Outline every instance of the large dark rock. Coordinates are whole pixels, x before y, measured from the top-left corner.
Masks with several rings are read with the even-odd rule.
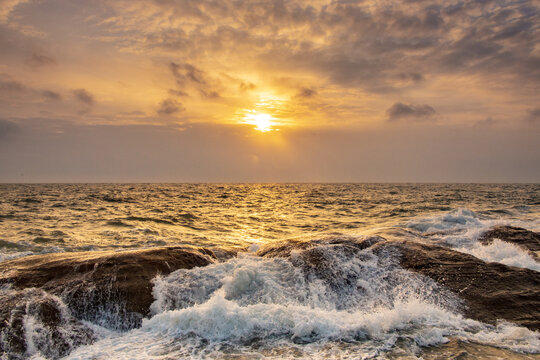
[[[51,294],[61,297],[75,317],[85,320],[90,320],[106,327],[118,329],[127,329],[138,326],[144,316],[149,314],[149,307],[153,301],[152,290],[152,279],[158,274],[167,274],[178,269],[189,269],[194,267],[208,265],[215,257],[211,250],[200,249],[170,248],[170,247],[118,252],[108,251],[100,251],[52,254],[31,256],[0,263],[0,285],[9,284],[13,289],[39,288]]]
[[[540,273],[532,270],[512,267],[497,263],[487,263],[473,256],[442,247],[411,242],[388,241],[374,245],[374,251],[379,253],[382,249],[393,248],[399,250],[401,266],[407,269],[428,276],[463,299],[466,305],[464,312],[466,317],[493,324],[502,319],[536,330],[540,328]]]
[[[507,242],[515,244],[530,252],[532,256],[538,260],[540,251],[540,234],[532,231],[517,227],[509,226],[498,226],[482,234],[478,240],[485,245],[492,243],[494,239],[498,239]]]

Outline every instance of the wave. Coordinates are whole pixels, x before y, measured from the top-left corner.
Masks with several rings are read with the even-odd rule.
[[[460,299],[439,286],[429,278],[403,269],[398,264],[392,250],[376,254],[370,249],[361,249],[349,246],[350,239],[327,239],[307,248],[294,248],[286,258],[266,258],[251,254],[242,254],[225,262],[187,270],[183,269],[155,279],[153,293],[155,300],[151,307],[153,316],[144,320],[141,327],[116,337],[101,340],[92,345],[80,348],[67,358],[105,358],[110,354],[128,358],[159,358],[161,353],[171,357],[194,358],[234,355],[277,358],[288,357],[293,353],[299,358],[321,358],[347,356],[378,357],[398,348],[412,355],[420,355],[422,347],[445,344],[451,337],[523,352],[540,352],[540,340],[537,333],[509,323],[501,323],[496,326],[465,318],[459,313],[462,305]]]
[[[520,245],[497,238],[484,241],[481,236],[490,228],[509,223],[468,209],[459,208],[443,214],[419,217],[373,233],[392,232],[398,239],[386,240],[381,237],[337,234],[264,245],[254,243],[235,256],[224,249],[221,257],[219,249],[189,249],[205,260],[174,272],[172,260],[163,261],[163,253],[172,253],[171,247],[131,255],[94,253],[78,264],[76,254],[66,256],[68,267],[88,268],[88,273],[74,273],[69,286],[55,294],[39,289],[19,291],[7,286],[1,290],[5,296],[23,296],[22,327],[14,323],[2,329],[1,347],[15,354],[18,350],[6,347],[7,332],[17,328],[26,346],[23,357],[85,359],[130,358],[138,359],[243,357],[250,358],[378,358],[422,355],[425,347],[439,346],[455,339],[525,353],[540,353],[540,339],[537,332],[505,321],[486,323],[479,317],[468,318],[466,293],[473,277],[492,276],[491,272],[467,274],[471,270],[500,268],[487,262],[495,262],[525,269],[501,268],[517,278],[522,275],[534,280],[540,270],[540,264],[533,253]],[[149,292],[148,314],[139,313],[136,322],[127,317],[121,293],[128,286]],[[13,251],[13,257],[28,255],[29,244],[1,241],[0,246]],[[147,280],[128,278],[134,271],[124,268],[124,282],[113,272],[128,263],[147,276]],[[152,228],[132,227],[125,233],[144,234],[149,244],[160,233]],[[156,276],[138,260],[145,256],[161,265],[158,270],[169,274]],[[500,299],[517,299],[523,289],[504,289]],[[123,217],[123,221],[162,223],[159,218]],[[436,272],[442,264],[448,264],[454,272]],[[415,260],[416,264],[403,265],[403,257]],[[44,310],[55,317],[52,322],[43,317]],[[530,298],[522,298],[521,308],[528,306]],[[528,288],[533,302],[536,288]],[[99,308],[94,301],[104,301],[105,307]],[[457,275],[454,280],[445,278],[447,273]],[[122,221],[109,226],[127,225]],[[108,285],[99,288],[99,280]],[[110,290],[121,289],[112,296]],[[177,257],[187,252],[178,250]],[[473,255],[476,259],[457,252]]]
[[[514,221],[490,218],[479,214],[469,209],[459,208],[446,213],[428,217],[422,217],[406,222],[405,227],[416,231],[430,241],[476,257],[487,262],[495,262],[511,266],[526,268],[540,272],[540,264],[528,250],[511,243],[496,238],[491,244],[485,244],[479,241],[482,235],[492,227],[510,224],[524,225],[531,229],[537,227],[537,222]]]

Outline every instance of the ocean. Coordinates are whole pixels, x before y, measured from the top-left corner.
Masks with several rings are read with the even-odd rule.
[[[34,255],[47,256],[60,253],[116,252],[178,246],[193,251],[203,248],[214,254],[208,265],[182,269],[156,276],[152,283],[150,313],[135,326],[118,326],[123,320],[121,311],[114,313],[108,309],[94,316],[79,319],[62,293],[51,295],[64,314],[92,330],[93,339],[82,344],[68,343],[67,350],[57,351],[50,343],[52,335],[30,312],[27,304],[21,327],[26,347],[17,353],[7,339],[11,324],[0,327],[3,358],[141,359],[217,358],[224,359],[296,358],[303,359],[323,358],[350,359],[422,358],[427,359],[458,357],[540,358],[540,336],[538,332],[507,321],[491,324],[465,316],[460,297],[429,277],[401,267],[397,250],[377,251],[352,244],[379,237],[390,241],[435,245],[493,263],[540,273],[540,264],[532,253],[514,244],[496,239],[487,245],[478,240],[483,233],[496,226],[509,225],[540,232],[540,184],[0,184],[0,264]],[[286,256],[261,256],[266,253],[298,243],[305,244],[287,252]],[[17,290],[5,283],[0,290],[6,296]],[[71,325],[57,330],[68,338],[74,329]],[[309,267],[306,260],[314,257],[316,265]]]

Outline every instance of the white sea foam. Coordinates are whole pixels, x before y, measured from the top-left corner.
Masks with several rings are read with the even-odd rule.
[[[531,269],[536,271],[540,271],[540,263],[535,260],[526,250],[514,244],[495,239],[492,243],[485,245],[481,244],[478,239],[484,232],[497,225],[523,225],[520,223],[504,221],[499,219],[492,219],[483,217],[471,210],[459,208],[448,213],[429,217],[424,217],[412,220],[407,223],[407,227],[414,229],[424,234],[429,235],[429,240],[441,245],[450,247],[458,251],[470,254],[486,262],[496,262],[511,266]]]
[[[26,256],[33,255],[36,253],[29,251],[24,251],[22,252],[0,253],[0,262],[5,261],[11,260],[23,257]]]
[[[471,254],[487,262],[496,262],[511,266],[526,268],[537,271],[540,271],[540,262],[538,262],[525,250],[514,244],[502,241],[498,239],[494,239],[489,245],[482,245],[478,243],[469,248],[458,248],[457,250]]]
[[[445,343],[449,336],[505,347],[518,351],[540,351],[537,333],[507,324],[493,327],[462,317],[456,310],[459,305],[453,297],[440,289],[429,279],[403,270],[393,262],[391,254],[376,256],[368,250],[361,251],[335,244],[327,244],[312,249],[295,251],[290,259],[268,259],[245,254],[226,262],[188,270],[181,270],[155,280],[154,295],[156,300],[152,306],[154,316],[143,321],[142,327],[121,335],[108,337],[92,345],[79,348],[67,358],[74,359],[103,359],[113,356],[117,358],[149,359],[222,357],[228,355],[242,355],[251,358],[273,357],[278,358],[354,358],[383,356],[389,349],[401,347],[412,356],[422,347]],[[315,255],[316,263],[310,263]]]
[[[94,331],[98,327],[94,325],[88,326],[75,320],[68,308],[61,298],[50,294],[40,289],[30,288],[20,291],[14,290],[8,287],[2,287],[0,294],[8,303],[16,301],[17,308],[11,309],[10,316],[4,318],[5,326],[0,329],[0,348],[3,352],[1,359],[20,358],[16,355],[20,348],[19,340],[24,340],[24,358],[40,359],[51,358],[59,358],[78,346],[82,343],[87,343],[94,339],[98,338],[106,333]]]

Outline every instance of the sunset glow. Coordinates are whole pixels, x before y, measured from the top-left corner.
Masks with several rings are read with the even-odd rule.
[[[401,1],[263,0],[259,1],[205,0],[115,0],[75,1],[63,0],[0,0],[0,179],[4,181],[159,181],[308,181],[313,178],[322,181],[534,181],[540,179],[540,11],[537,0],[513,2],[461,0]]]
[[[254,110],[248,112],[245,117],[246,123],[250,124],[255,125],[255,130],[263,132],[267,132],[272,130],[272,127],[274,118],[270,115],[265,113],[259,113]]]
[[[540,212],[540,0],[0,0],[0,302],[0,359],[145,359],[258,358],[276,359],[451,358],[528,358],[540,353],[540,288],[539,284]]]

